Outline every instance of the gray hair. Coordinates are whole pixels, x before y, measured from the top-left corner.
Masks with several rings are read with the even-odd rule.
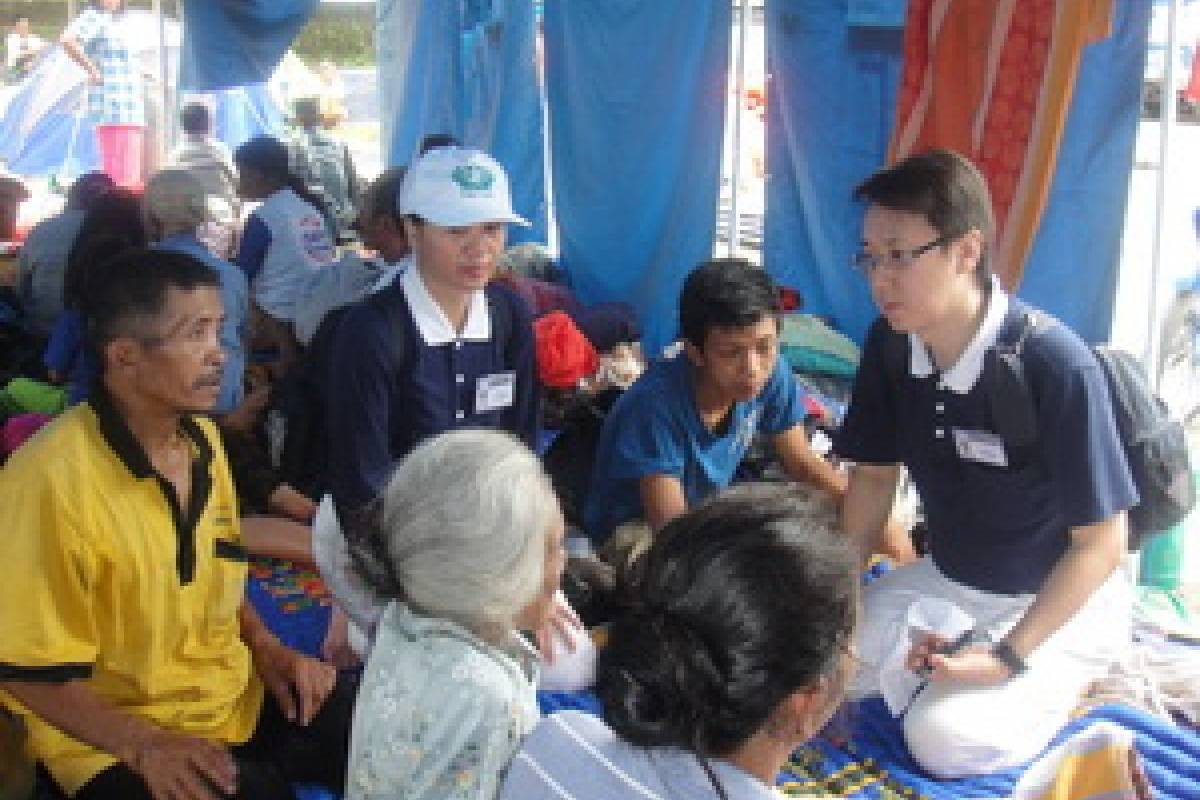
[[[209,208],[205,187],[195,175],[183,169],[171,168],[161,170],[151,177],[146,186],[143,197],[143,205],[146,215],[161,227],[161,236],[195,231],[198,227],[210,221],[212,214]]]
[[[422,613],[451,620],[487,637],[513,629],[521,610],[536,597],[543,581],[546,535],[561,513],[551,483],[535,455],[511,435],[494,430],[466,429],[443,433],[422,443],[400,462],[380,496],[362,546],[376,563],[373,570],[368,563],[364,576],[382,596],[398,597]]]
[[[564,276],[543,244],[528,242],[511,246],[503,253],[498,262],[499,269],[527,277],[553,283],[561,283]]]

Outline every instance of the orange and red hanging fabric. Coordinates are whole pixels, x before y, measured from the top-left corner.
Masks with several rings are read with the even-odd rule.
[[[1190,74],[1190,79],[1183,93],[1186,98],[1194,102],[1200,102],[1200,41],[1198,41],[1193,51],[1193,57]]]
[[[889,156],[892,162],[933,147],[951,148],[971,158],[988,178],[998,224],[992,268],[1010,290],[1019,283],[1046,201],[1083,47],[1110,34],[1114,0],[909,0],[905,32],[903,74]]]

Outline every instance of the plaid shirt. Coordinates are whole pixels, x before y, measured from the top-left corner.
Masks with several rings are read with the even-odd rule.
[[[144,125],[145,121],[142,78],[126,35],[121,29],[120,18],[109,12],[90,9],[81,13],[69,26],[66,33],[78,41],[87,55],[97,66],[103,78],[102,85],[89,85],[88,110],[93,121],[98,124],[121,124]]]

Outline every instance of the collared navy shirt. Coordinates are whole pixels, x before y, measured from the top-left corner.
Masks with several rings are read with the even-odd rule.
[[[1059,321],[1040,328],[1024,344],[1022,361],[1038,410],[1038,436],[1030,454],[1022,457],[1005,449],[1005,467],[961,452],[962,437],[979,439],[995,433],[985,380],[977,380],[965,391],[952,391],[937,372],[919,377],[907,372],[894,387],[885,360],[885,339],[898,336],[881,317],[868,333],[848,414],[836,441],[837,454],[859,463],[886,464],[901,463],[909,469],[924,506],[933,561],[948,578],[972,587],[1003,594],[1036,593],[1068,545],[1070,529],[1100,522],[1136,504],[1137,495],[1118,435],[1104,372],[1087,345]],[[1013,299],[1001,325],[997,341],[1013,342],[1028,306]]]
[[[489,339],[455,339],[443,344],[428,344],[416,320],[401,276],[389,287],[349,308],[334,334],[325,400],[329,458],[328,483],[339,506],[353,508],[373,499],[385,485],[394,464],[425,438],[451,429],[477,427],[508,430],[532,447],[537,437],[539,403],[531,313],[520,298],[504,287],[490,284],[484,292],[492,321]],[[512,403],[506,408],[487,411],[476,407],[480,378],[507,372],[514,372]],[[402,325],[403,353],[398,349],[393,325]],[[507,327],[507,341],[496,341],[496,330]],[[497,316],[508,314],[507,326],[496,325]]]

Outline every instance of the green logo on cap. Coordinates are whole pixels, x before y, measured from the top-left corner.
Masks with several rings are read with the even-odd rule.
[[[495,175],[489,167],[474,165],[465,165],[454,168],[451,174],[451,180],[464,191],[486,191],[492,188],[495,181]]]

